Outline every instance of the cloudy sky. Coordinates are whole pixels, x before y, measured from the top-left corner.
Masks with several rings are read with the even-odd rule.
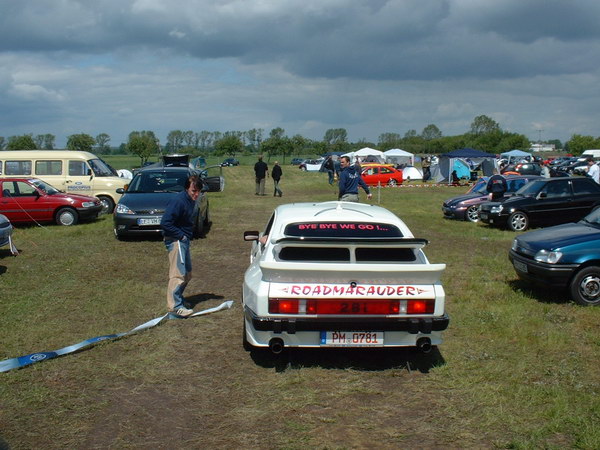
[[[364,140],[376,142],[381,133],[394,132],[402,135],[411,128],[420,133],[427,124],[436,124],[445,136],[467,132],[474,117],[484,114],[496,120],[504,130],[526,134],[530,139],[569,139],[573,133],[600,136],[600,1],[594,0],[137,0],[0,0],[0,136],[50,133],[57,136],[57,147],[65,146],[67,135],[109,133],[112,145],[120,145],[132,130],[153,130],[164,144],[169,130],[217,131],[284,128],[286,134],[321,139],[328,128],[346,128],[350,141]]]

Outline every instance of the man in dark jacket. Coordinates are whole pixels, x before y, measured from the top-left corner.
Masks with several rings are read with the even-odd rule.
[[[327,172],[328,176],[328,181],[331,186],[334,182],[334,162],[332,158],[332,156],[328,156],[324,164],[324,168]]]
[[[196,201],[200,195],[203,184],[202,180],[196,175],[192,175],[186,180],[185,189],[170,200],[162,217],[161,226],[165,245],[168,251],[169,267],[169,280],[167,290],[167,306],[169,311],[179,316],[190,316],[194,310],[185,307],[183,293],[192,276],[192,269],[190,249],[190,243],[193,238],[194,229],[197,210]]]
[[[263,160],[262,156],[259,156],[257,162],[254,167],[256,182],[256,194],[254,195],[258,195],[265,196],[265,178],[268,172],[268,166]]]
[[[372,198],[372,195],[368,187],[362,178],[359,172],[357,172],[355,166],[351,165],[348,157],[343,155],[340,159],[341,171],[338,183],[339,187],[339,193],[338,200],[342,201],[359,202],[358,191],[359,185],[366,192],[368,200]]]
[[[280,197],[282,196],[282,192],[280,188],[279,189],[279,184],[282,174],[282,170],[278,163],[278,161],[275,161],[272,171],[271,170],[273,181],[274,179],[274,196],[280,195],[278,196]]]
[[[494,169],[494,174],[489,179],[486,188],[487,192],[491,194],[491,201],[497,201],[503,197],[508,188],[507,184],[506,179],[495,170]]]

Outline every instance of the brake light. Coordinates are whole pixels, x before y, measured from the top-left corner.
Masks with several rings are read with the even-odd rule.
[[[299,299],[269,298],[269,313],[274,314],[347,315],[386,315],[409,314],[433,314],[435,307],[435,299],[412,299],[408,300],[386,299],[373,299],[369,300],[359,299]]]

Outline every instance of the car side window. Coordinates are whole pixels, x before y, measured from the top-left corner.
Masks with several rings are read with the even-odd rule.
[[[563,197],[570,196],[570,188],[568,180],[559,180],[561,181],[552,182],[547,184],[543,191],[545,191],[548,198],[558,198]]]
[[[592,183],[587,180],[583,178],[579,179],[576,178],[572,180],[573,185],[573,189],[576,194],[589,194],[598,193],[600,190],[600,186],[594,183]]]
[[[86,162],[83,161],[71,160],[69,162],[69,175],[72,176],[84,176],[88,174],[88,168]]]

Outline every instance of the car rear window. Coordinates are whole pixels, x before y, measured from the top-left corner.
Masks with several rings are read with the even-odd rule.
[[[350,261],[350,250],[347,248],[335,248],[313,247],[296,247],[291,246],[282,248],[279,254],[279,259],[286,261],[325,261],[346,262]]]
[[[293,223],[289,224],[285,227],[284,234],[290,237],[307,237],[330,238],[379,238],[404,237],[398,227],[389,224],[365,222],[335,222],[313,222]]]

